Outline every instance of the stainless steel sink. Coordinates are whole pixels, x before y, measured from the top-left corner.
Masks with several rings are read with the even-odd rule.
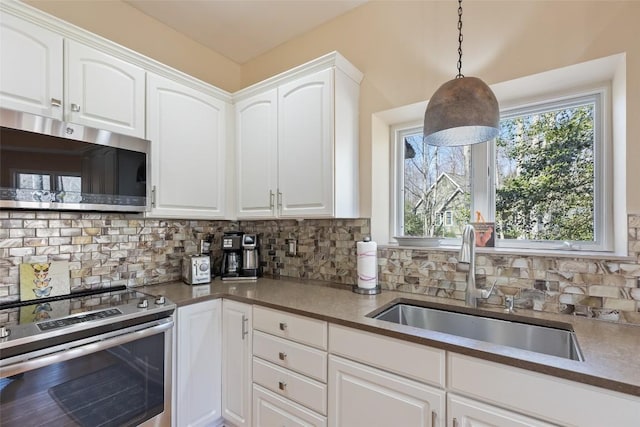
[[[575,335],[570,325],[557,322],[544,322],[548,325],[540,325],[522,321],[522,317],[518,317],[518,321],[490,317],[483,315],[465,313],[403,303],[398,303],[386,309],[368,315],[376,319],[449,334],[482,341],[580,361],[584,360]]]

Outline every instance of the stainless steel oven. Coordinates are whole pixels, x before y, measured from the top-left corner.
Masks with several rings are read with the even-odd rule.
[[[71,299],[21,306],[17,310],[3,309],[3,316],[18,317],[18,322],[5,322],[0,331],[0,355],[0,425],[5,426],[53,425],[58,426],[171,426],[172,333],[174,305],[165,299],[126,290]],[[41,311],[46,311],[51,317],[31,322]],[[58,317],[56,310],[64,312],[67,306],[72,315]],[[87,308],[73,312],[79,301],[81,306],[88,301]],[[106,300],[106,304],[94,304]]]

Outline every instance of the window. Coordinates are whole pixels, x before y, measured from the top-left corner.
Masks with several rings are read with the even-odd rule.
[[[453,226],[453,215],[452,211],[446,211],[445,214],[445,218],[444,225],[449,227],[452,226]]]
[[[77,192],[81,192],[81,176],[65,175],[59,175],[55,173],[47,174],[16,172],[16,176],[18,184],[17,186],[19,189],[32,190],[52,190],[52,185],[55,180],[57,191]]]
[[[30,173],[21,173],[17,173],[18,188],[22,189],[39,190],[51,190],[51,176],[47,175]]]
[[[604,172],[607,168],[608,138],[604,138],[605,118],[604,108],[607,90],[599,89],[584,93],[577,93],[562,98],[525,105],[515,105],[501,111],[500,132],[496,140],[473,146],[451,147],[433,147],[422,143],[422,126],[396,128],[396,158],[403,160],[397,164],[396,194],[403,195],[396,207],[401,214],[396,215],[398,236],[413,236],[459,238],[465,224],[480,217],[496,224],[496,246],[519,248],[609,250],[604,237],[612,232],[603,195],[609,190],[610,183]]]
[[[403,159],[398,168],[399,177],[402,182],[400,206],[402,221],[398,226],[399,235],[417,237],[421,236],[432,237],[457,237],[463,230],[451,227],[455,224],[465,225],[470,214],[469,196],[470,188],[470,147],[434,147],[423,143],[422,127],[413,127],[399,131],[399,146],[398,157]]]

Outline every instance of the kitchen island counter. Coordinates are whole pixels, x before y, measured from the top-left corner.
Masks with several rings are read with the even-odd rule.
[[[419,301],[427,303],[445,304],[453,309],[465,308],[462,301],[384,290],[378,295],[360,295],[351,291],[351,287],[323,282],[288,278],[278,279],[261,278],[256,282],[222,282],[219,278],[206,285],[190,286],[179,281],[143,287],[142,292],[158,295],[164,295],[180,306],[216,298],[227,298],[251,304],[260,305],[396,338],[554,376],[640,397],[640,326],[607,322],[568,315],[548,313],[519,309],[516,314],[540,322],[564,322],[572,325],[584,357],[584,361],[576,361],[417,328],[374,319],[367,316],[381,307],[399,301]],[[502,308],[484,308],[480,311],[502,313]]]

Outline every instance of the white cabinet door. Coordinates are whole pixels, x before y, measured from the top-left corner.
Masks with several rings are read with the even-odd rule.
[[[63,37],[41,27],[3,12],[0,16],[0,38],[1,42],[0,57],[0,106],[6,108],[59,119],[63,119]]]
[[[222,349],[223,353],[222,360],[222,406],[224,419],[237,427],[243,426],[247,427],[251,426],[251,384],[252,380],[251,369],[252,339],[251,305],[224,299],[223,304],[223,342]]]
[[[509,411],[452,394],[448,394],[447,399],[447,407],[449,423],[447,424],[451,427],[551,427],[553,425]]]
[[[291,427],[326,427],[327,423],[326,418],[302,406],[280,396],[258,385],[253,385],[253,427],[260,427],[282,426]]]
[[[333,69],[328,69],[283,85],[278,90],[278,152],[280,217],[330,217],[334,214],[333,197],[334,168],[333,159]]]
[[[148,137],[151,141],[152,184],[155,191],[150,216],[202,219],[220,219],[224,217],[225,175],[225,126],[227,110],[227,104],[221,100],[166,78],[148,73],[147,114]]]
[[[209,425],[221,418],[221,383],[220,379],[221,365],[221,300],[212,300],[181,307],[177,310],[177,323],[176,386],[174,390],[176,394],[176,424],[182,427]]]
[[[95,49],[67,39],[66,46],[66,99],[65,104],[66,120],[72,122],[141,138],[145,138],[145,70],[139,67]]]
[[[329,359],[329,407],[328,414],[329,426],[339,427],[364,426],[370,427],[407,426],[445,426],[445,392],[441,390],[374,368],[331,355]]]
[[[276,216],[277,178],[277,88],[236,103],[236,150],[238,218],[259,218]]]

